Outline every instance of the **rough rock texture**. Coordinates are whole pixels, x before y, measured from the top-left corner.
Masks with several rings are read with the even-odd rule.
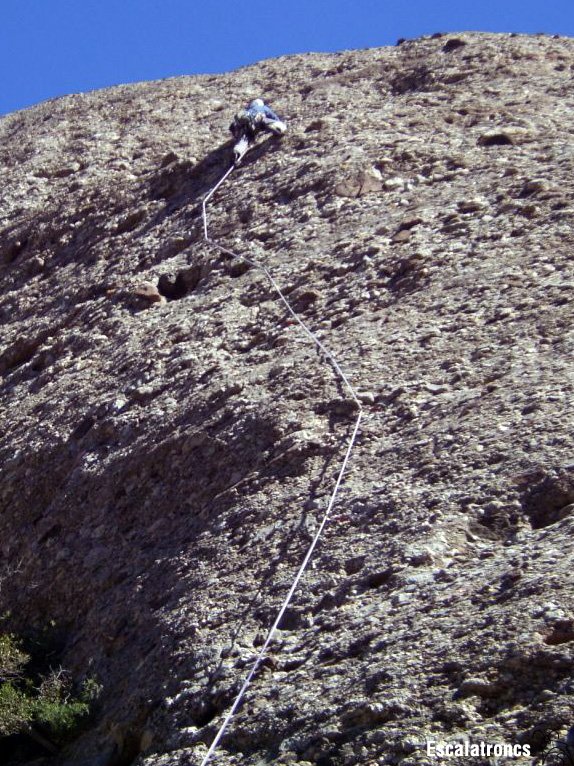
[[[79,678],[95,674],[104,689],[94,724],[64,755],[42,762],[70,766],[169,766],[199,763],[276,614],[328,500],[355,414],[331,370],[287,316],[260,272],[225,257],[202,241],[200,200],[229,164],[228,124],[238,104],[262,93],[289,123],[289,135],[258,145],[217,194],[210,209],[210,234],[224,245],[266,263],[303,317],[335,354],[366,402],[364,423],[337,508],[262,670],[217,753],[222,764],[424,764],[424,738],[546,744],[551,729],[573,723],[574,586],[571,563],[574,526],[572,271],[574,42],[540,36],[464,34],[411,40],[393,48],[284,57],[220,76],[183,77],[61,98],[0,120],[2,183],[0,246],[1,506],[2,604],[14,631],[55,622],[66,641],[62,662]]]

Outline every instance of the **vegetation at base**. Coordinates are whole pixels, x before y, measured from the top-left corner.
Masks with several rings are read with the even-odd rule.
[[[0,634],[0,750],[3,741],[16,735],[26,735],[53,752],[77,735],[86,721],[92,705],[99,693],[100,687],[94,679],[88,679],[76,693],[70,674],[61,669],[48,669],[45,673],[38,670],[42,665],[41,658],[34,657],[23,648],[24,642],[10,633]]]

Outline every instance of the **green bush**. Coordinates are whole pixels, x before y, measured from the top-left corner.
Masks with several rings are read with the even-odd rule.
[[[33,722],[41,728],[55,742],[62,743],[77,731],[83,720],[89,713],[89,705],[79,701],[62,701],[52,702],[38,698],[33,707]]]
[[[7,736],[20,732],[30,721],[34,715],[33,707],[30,703],[30,699],[22,692],[14,687],[11,682],[2,682],[0,685],[0,736]]]
[[[78,694],[74,696],[72,680],[64,670],[51,670],[42,676],[29,670],[32,657],[22,649],[22,642],[10,634],[2,634],[0,638],[0,738],[20,733],[43,739],[51,745],[60,746],[77,734],[89,714],[91,705],[102,689],[94,679],[88,679]]]
[[[0,634],[0,682],[19,676],[23,665],[29,660],[28,655],[22,651],[20,646],[16,639],[10,634]]]

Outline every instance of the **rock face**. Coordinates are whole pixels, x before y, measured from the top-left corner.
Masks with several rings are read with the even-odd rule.
[[[287,316],[261,272],[221,254],[202,239],[201,199],[229,165],[228,128],[237,105],[263,94],[290,124],[287,137],[261,142],[220,189],[209,209],[210,235],[223,245],[266,264],[303,318],[331,350],[365,401],[365,419],[334,514],[257,679],[217,751],[215,762],[222,764],[427,764],[425,740],[527,743],[538,753],[556,729],[573,723],[574,586],[571,563],[574,526],[572,271],[574,44],[570,39],[465,34],[418,39],[392,48],[284,57],[220,76],[184,77],[57,99],[1,119],[0,329],[2,609],[12,630],[55,623],[64,637],[63,663],[76,677],[95,676],[104,688],[92,728],[51,763],[69,766],[170,766],[200,763],[271,625],[325,508],[355,418],[332,370]]]

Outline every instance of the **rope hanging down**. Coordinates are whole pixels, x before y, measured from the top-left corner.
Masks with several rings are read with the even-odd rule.
[[[345,471],[355,443],[363,414],[362,406],[357,394],[334,357],[315,334],[311,331],[295,312],[274,278],[265,265],[230,250],[209,237],[206,206],[208,202],[237,166],[234,162],[203,200],[202,207],[204,241],[235,259],[243,261],[264,273],[287,310],[304,332],[330,363],[358,407],[358,413],[345,455],[326,509],[318,528],[275,620],[268,633],[267,637],[230,709],[202,761],[200,766],[206,766],[212,757],[220,741],[228,727],[265,656],[288,606],[307,567],[327,522],[339,491]]]

